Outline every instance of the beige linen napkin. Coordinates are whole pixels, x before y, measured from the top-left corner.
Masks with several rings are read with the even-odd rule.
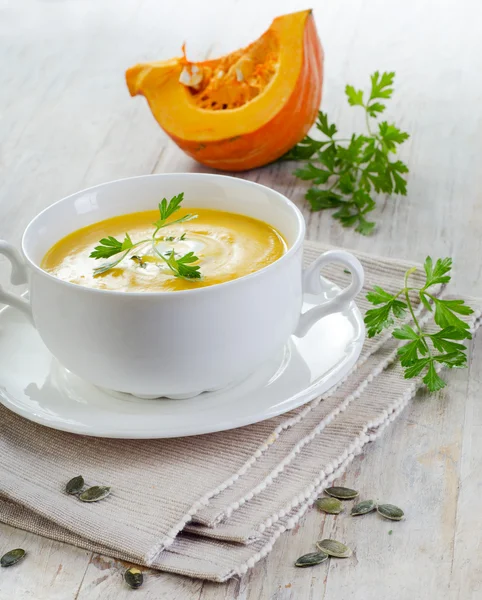
[[[0,521],[95,551],[169,571],[220,581],[244,572],[267,554],[280,534],[294,525],[319,492],[344,470],[356,453],[394,419],[416,390],[417,383],[404,380],[398,365],[386,370],[394,359],[397,343],[388,334],[378,340],[367,340],[357,366],[346,380],[325,396],[277,418],[240,429],[197,437],[165,440],[109,440],[79,436],[51,430],[27,421],[0,406]],[[367,279],[365,291],[377,283],[389,291],[398,289],[409,264],[359,255],[365,268]],[[89,484],[111,484],[114,493],[107,499],[93,505],[81,503],[62,492],[67,480],[81,472]],[[327,277],[344,286],[348,276],[334,266],[326,271]],[[308,243],[306,247],[307,264],[326,247]],[[366,309],[365,300],[360,296],[359,307]]]

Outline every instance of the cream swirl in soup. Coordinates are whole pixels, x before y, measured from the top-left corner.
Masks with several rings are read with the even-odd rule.
[[[118,216],[93,224],[73,232],[56,243],[46,254],[41,264],[44,270],[65,281],[92,288],[130,292],[174,291],[199,288],[229,281],[257,271],[279,259],[286,251],[286,242],[280,233],[271,225],[248,216],[210,209],[183,208],[176,212],[176,219],[190,213],[197,215],[194,220],[165,226],[159,233],[160,239],[156,245],[157,251],[168,256],[173,250],[177,257],[193,252],[198,259],[201,275],[200,279],[188,280],[175,276],[163,260],[154,252],[151,242],[135,247],[119,265],[99,275],[94,275],[94,270],[100,263],[89,256],[101,238],[112,237],[123,239],[127,231],[133,242],[151,238],[153,230],[153,223],[160,217],[157,211],[147,211]]]

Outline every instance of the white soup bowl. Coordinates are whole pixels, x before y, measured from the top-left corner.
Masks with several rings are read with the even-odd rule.
[[[22,254],[5,241],[0,241],[0,250],[12,263],[12,284],[29,283],[29,301],[0,288],[0,301],[18,308],[28,315],[49,350],[67,369],[97,386],[140,396],[186,397],[233,384],[248,375],[279,351],[291,335],[303,336],[316,321],[327,315],[345,309],[353,300],[363,285],[363,268],[355,257],[344,251],[325,252],[303,272],[302,260],[305,225],[300,211],[283,195],[271,189],[243,179],[211,174],[163,174],[136,177],[103,184],[71,195],[50,206],[34,218],[26,228],[22,241]],[[155,209],[163,197],[169,198],[184,191],[183,206],[216,209],[247,215],[269,223],[280,231],[289,247],[281,258],[257,272],[225,283],[191,290],[159,292],[121,292],[88,288],[61,280],[43,270],[40,266],[43,256],[54,243],[71,232],[104,219],[127,213]],[[321,293],[320,268],[331,262],[342,263],[352,274],[351,284],[334,298],[301,314],[303,295]]]

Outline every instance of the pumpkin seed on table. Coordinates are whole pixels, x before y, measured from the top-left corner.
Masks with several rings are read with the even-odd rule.
[[[84,478],[80,475],[71,479],[66,485],[65,490],[67,494],[75,495],[81,492],[85,483]]]
[[[351,513],[352,516],[362,515],[367,514],[371,512],[376,509],[376,503],[372,500],[366,500],[358,503],[352,508]]]
[[[343,506],[340,500],[336,498],[332,497],[320,497],[315,501],[315,505],[317,509],[323,512],[330,514],[340,514],[343,510]]]
[[[352,556],[352,551],[349,547],[342,543],[335,540],[329,539],[325,539],[316,543],[317,548],[322,552],[334,557],[341,558],[346,558]]]
[[[297,567],[307,567],[314,566],[320,564],[328,559],[328,554],[322,551],[317,552],[309,553],[298,558],[294,565]]]
[[[19,548],[10,551],[5,554],[1,557],[0,562],[1,567],[8,567],[12,566],[17,563],[24,558],[26,554],[25,550]]]
[[[124,575],[124,579],[127,584],[133,589],[138,589],[143,583],[143,573],[139,569],[135,567],[131,567],[125,571]]]
[[[403,510],[396,506],[391,504],[382,504],[377,506],[377,512],[383,517],[390,520],[399,521],[405,516]]]
[[[338,486],[333,486],[335,487],[325,488],[325,493],[332,497],[336,498],[340,500],[350,500],[355,498],[359,495],[358,491],[349,488]]]
[[[78,498],[83,502],[95,502],[103,499],[107,497],[111,492],[111,488],[106,486],[93,486],[84,491]]]

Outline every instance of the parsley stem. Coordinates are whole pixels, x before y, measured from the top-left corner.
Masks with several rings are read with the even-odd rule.
[[[191,220],[197,217],[197,215],[188,214],[178,219],[173,221],[167,222],[164,221],[161,225],[158,225],[154,232],[152,236],[152,239],[156,239],[155,237],[159,230],[167,226],[170,226],[177,223],[184,222]],[[157,238],[158,240],[161,238]]]
[[[415,326],[420,338],[426,349],[430,357],[432,357],[432,353],[428,344],[424,338],[424,333],[422,329],[414,312],[411,300],[410,301],[409,291],[414,288],[408,288],[408,277],[417,269],[413,268],[408,270],[405,274],[405,286],[403,290],[407,304]]]
[[[369,133],[370,137],[371,136],[373,135],[371,129],[369,119],[368,109],[367,105],[364,106],[365,110],[365,117],[367,129]]]
[[[131,237],[126,232],[124,241],[119,240],[112,236],[101,239],[99,243],[90,254],[90,258],[108,258],[121,254],[119,258],[109,263],[105,263],[100,267],[94,269],[94,275],[99,275],[115,267],[129,255],[136,247],[151,243],[153,253],[158,256],[176,276],[191,280],[200,278],[200,266],[191,264],[199,260],[192,251],[176,259],[174,249],[172,249],[168,257],[158,251],[156,245],[162,241],[175,241],[175,236],[156,236],[160,229],[178,223],[182,223],[197,218],[195,214],[187,214],[175,220],[168,222],[168,218],[178,210],[185,194],[180,193],[168,202],[165,197],[159,204],[159,219],[153,223],[154,231],[150,238],[133,243]],[[185,240],[185,231],[178,240]]]
[[[156,242],[153,238],[152,242],[152,246],[154,253],[162,259],[166,264],[169,269],[173,272],[175,276],[180,278],[191,282],[195,279],[200,277],[199,273],[196,275],[186,276],[181,274],[179,269],[177,265],[171,264],[170,259],[173,259],[175,256],[174,249],[171,250],[168,258],[157,250],[156,246]],[[199,269],[199,267],[194,267],[194,269]],[[196,261],[198,257],[194,257]]]
[[[177,273],[176,272],[169,263],[167,258],[161,253],[157,250],[155,240],[153,240],[152,246],[154,253],[158,256],[165,262],[169,269],[175,273]]]

